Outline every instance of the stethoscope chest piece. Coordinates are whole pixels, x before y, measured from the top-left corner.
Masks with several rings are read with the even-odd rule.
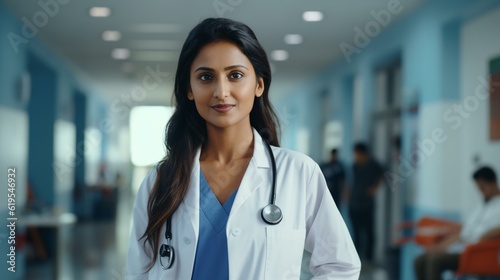
[[[170,244],[170,242],[166,242],[169,244],[162,244],[160,248],[160,263],[162,268],[165,269],[169,269],[173,265],[175,258],[175,254],[174,249]],[[165,256],[167,259],[166,263],[164,264],[162,260]]]
[[[280,208],[274,204],[269,204],[262,209],[261,214],[262,218],[267,224],[274,225],[280,223],[283,217],[282,212]]]

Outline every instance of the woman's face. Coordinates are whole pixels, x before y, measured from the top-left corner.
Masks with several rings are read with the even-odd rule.
[[[202,48],[194,60],[190,70],[190,89],[188,92],[188,98],[194,101],[198,112],[208,125],[223,128],[249,121],[249,115],[252,109],[255,97],[261,96],[264,90],[263,78],[257,79],[254,69],[250,61],[240,50],[237,46],[232,43],[224,41],[220,41],[208,44]]]

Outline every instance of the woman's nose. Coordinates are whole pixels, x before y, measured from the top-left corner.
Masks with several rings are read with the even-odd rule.
[[[229,85],[227,79],[219,79],[213,96],[219,99],[223,99],[228,96],[229,96]]]

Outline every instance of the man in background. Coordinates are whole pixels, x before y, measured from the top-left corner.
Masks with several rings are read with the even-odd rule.
[[[383,169],[370,155],[367,145],[363,143],[357,143],[354,147],[353,182],[349,197],[349,213],[351,220],[353,231],[353,240],[359,255],[364,261],[373,262],[375,234],[374,229],[375,196],[380,186],[383,176]]]
[[[341,209],[342,197],[345,181],[345,172],[342,164],[338,159],[338,149],[332,149],[330,153],[330,161],[327,162],[321,165],[321,169],[323,173],[326,180],[327,185],[332,196],[339,210]]]
[[[490,167],[483,167],[474,172],[473,178],[483,198],[483,203],[478,205],[464,224],[460,232],[453,233],[415,260],[414,267],[418,280],[436,280],[441,279],[441,274],[447,270],[457,270],[458,268],[460,253],[464,246],[481,241],[500,237],[500,191],[495,172]]]

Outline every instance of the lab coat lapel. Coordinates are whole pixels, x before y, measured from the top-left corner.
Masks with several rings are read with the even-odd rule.
[[[194,229],[195,235],[197,238],[199,231],[199,206],[200,190],[199,186],[200,180],[200,168],[199,159],[201,151],[201,148],[198,148],[193,161],[193,165],[192,172],[190,177],[189,188],[187,193],[183,201],[187,216],[188,216]]]
[[[254,141],[254,149],[252,158],[247,168],[243,177],[236,196],[232,206],[231,213],[235,213],[241,206],[252,194],[255,191],[262,185],[263,185],[265,180],[263,176],[262,177],[262,172],[267,172],[270,166],[269,162],[266,148],[260,135],[255,129],[253,129]]]

